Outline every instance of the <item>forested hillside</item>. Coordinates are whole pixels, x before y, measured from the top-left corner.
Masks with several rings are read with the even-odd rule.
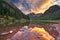
[[[46,20],[55,20],[60,19],[60,6],[56,5],[55,5],[51,7],[50,7],[43,15],[39,17],[39,19]]]
[[[29,20],[29,16],[28,15],[24,15],[18,8],[11,3],[12,4],[7,3],[7,2],[2,0],[1,2],[0,0],[0,24],[12,24],[16,22],[17,20],[17,22],[20,21]]]

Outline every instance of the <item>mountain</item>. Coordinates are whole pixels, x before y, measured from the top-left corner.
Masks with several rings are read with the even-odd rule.
[[[52,6],[43,14],[43,15],[39,17],[39,19],[46,20],[55,20],[60,19],[60,6],[56,5]]]
[[[16,19],[22,19],[20,18],[29,19],[29,16],[24,14],[22,13],[24,12],[20,12],[22,11],[18,9],[13,3],[9,2],[6,0],[5,1],[1,1],[0,4],[1,5],[0,8],[0,15],[5,16],[9,17],[8,16],[12,17]],[[2,11],[3,11],[3,12],[2,13]]]
[[[34,20],[35,19],[43,15],[42,14],[42,13],[37,14],[33,13],[29,13],[28,16],[29,14],[30,19]]]
[[[2,1],[4,0],[0,1],[0,25],[3,26],[12,25],[16,25],[20,23],[23,23],[28,22],[26,21],[30,19],[28,15],[22,14],[24,13],[20,11],[22,10],[20,10],[15,6],[13,4],[6,1]]]
[[[51,6],[48,10],[46,10],[44,14],[40,13],[36,14],[32,13],[29,14],[30,19],[34,20],[38,19],[39,20],[56,20],[60,19],[60,6],[56,5],[53,5],[55,6]]]

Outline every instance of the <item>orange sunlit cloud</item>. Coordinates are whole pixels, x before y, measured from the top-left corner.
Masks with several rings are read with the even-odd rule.
[[[19,3],[18,9],[19,8],[24,14],[28,15],[27,14],[34,12],[33,13],[37,14],[38,13],[42,13],[42,14],[52,6],[56,4],[55,3],[54,0],[21,0]]]
[[[37,9],[31,9],[31,12],[34,12],[35,14],[40,13],[44,13],[48,8],[49,10],[49,6],[50,8],[53,4],[54,6],[54,1],[50,0],[44,0],[41,4]]]

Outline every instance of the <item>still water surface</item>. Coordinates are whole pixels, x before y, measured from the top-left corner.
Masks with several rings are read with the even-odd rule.
[[[30,23],[31,24],[27,23],[29,24],[23,24],[12,26],[4,26],[6,27],[2,26],[2,28],[0,25],[0,34],[4,32],[10,32],[8,31],[13,30],[13,33],[11,34],[4,35],[0,35],[0,40],[8,40],[6,39],[10,38],[22,28],[22,27],[27,26],[29,27],[27,28],[33,27],[31,28],[36,27],[43,27],[48,33],[49,31],[49,35],[50,34],[54,37],[56,38],[59,37],[60,25],[60,23],[44,23],[46,24],[42,23],[42,24]]]

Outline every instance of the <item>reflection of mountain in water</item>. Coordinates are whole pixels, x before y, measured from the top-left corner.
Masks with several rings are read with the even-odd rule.
[[[21,26],[22,28],[26,25],[28,26],[28,28],[34,28],[34,27],[43,28],[53,37],[56,39],[59,37],[59,29],[60,29],[60,24],[57,24],[55,23],[55,24],[54,23],[50,23],[50,24],[33,24],[32,22],[31,24],[25,24],[25,25],[24,24],[16,25],[16,26],[9,26],[8,27],[7,26],[4,28],[4,27],[2,27],[0,28],[0,32],[5,32],[5,31],[14,30],[14,32],[12,34],[4,35],[4,36],[1,36],[2,38],[0,38],[0,39],[5,40],[5,39],[10,38],[12,37],[13,38],[13,35],[16,33],[17,34],[15,37],[16,38],[20,39],[20,34],[21,32],[20,32]],[[24,34],[28,35],[31,40],[30,36],[32,37],[31,35],[35,33],[31,33],[29,32],[27,30],[24,32]],[[35,38],[35,35],[33,36],[33,40]],[[38,38],[39,39],[38,34],[36,38]],[[19,31],[19,33],[16,33],[17,31]],[[29,37],[24,37],[24,39]],[[27,32],[27,34],[26,33]],[[59,29],[58,29],[59,28]],[[23,29],[24,30],[24,29]],[[16,32],[15,32],[16,31]],[[30,33],[30,34],[29,34]],[[28,34],[29,34],[29,35]],[[19,35],[19,36],[18,35]],[[29,35],[30,35],[30,36]],[[18,37],[17,37],[18,36]]]
[[[21,39],[21,40],[25,40],[25,39],[28,40],[29,38],[30,40],[34,40],[35,39],[35,40],[39,40],[39,39],[42,40],[43,39],[43,40],[48,40],[48,39],[44,39],[44,36],[42,35],[43,37],[42,38],[40,32],[44,34],[42,29],[41,30],[39,28],[44,28],[49,33],[49,35],[47,34],[48,36],[50,35],[55,38],[55,39],[58,40],[58,37],[59,37],[59,33],[58,33],[58,30],[55,29],[59,27],[51,26],[55,24],[29,24],[29,28],[33,28],[33,29],[26,29],[26,30],[24,30],[23,32],[22,31],[21,32],[19,31],[11,39],[15,40],[18,39],[18,40]],[[55,40],[52,38],[52,40]],[[47,37],[46,35],[45,38]],[[34,30],[36,30],[34,31]],[[22,34],[24,34],[22,35]],[[39,30],[38,30],[39,29]],[[40,31],[39,30],[40,30]],[[32,32],[33,31],[33,32]],[[42,32],[41,31],[42,31]],[[46,33],[45,33],[46,34]],[[38,35],[39,34],[39,35]],[[18,35],[19,35],[19,36]],[[40,36],[39,35],[40,35]]]
[[[54,40],[54,38],[50,35],[48,34],[50,33],[46,32],[43,28],[33,27],[35,28],[28,29],[24,31],[19,31],[9,40],[13,39],[14,40],[18,39],[19,40],[50,40],[50,39]],[[48,35],[48,39],[47,37]],[[18,35],[19,35],[19,36],[18,37]]]

